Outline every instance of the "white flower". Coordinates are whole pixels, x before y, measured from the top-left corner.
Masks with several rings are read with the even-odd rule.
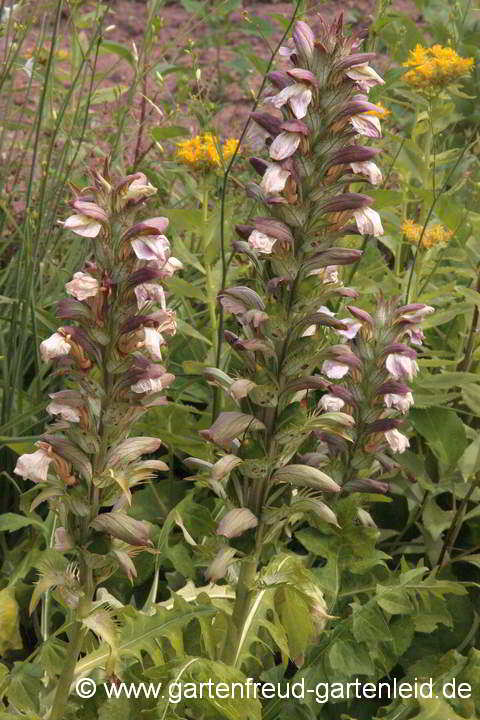
[[[22,69],[25,73],[29,79],[31,79],[33,71],[34,63],[34,59],[35,58],[31,57],[26,62]]]
[[[49,395],[53,402],[49,403],[46,409],[49,414],[54,415],[59,415],[64,420],[71,422],[80,422],[80,413],[78,408],[82,405],[82,399],[80,395],[74,391],[64,390]]]
[[[435,312],[435,308],[431,306],[425,305],[422,308],[414,310],[410,312],[406,312],[400,316],[400,318],[409,322],[414,323],[421,323],[426,316]]]
[[[392,353],[387,356],[385,365],[387,369],[394,379],[398,380],[401,379],[407,379],[411,381],[418,372],[418,366],[417,361],[408,357],[408,356],[396,353]]]
[[[409,392],[404,395],[401,395],[393,393],[389,393],[384,396],[384,400],[386,407],[390,408],[394,408],[404,414],[407,412],[414,403],[413,396],[411,392]]]
[[[319,402],[319,406],[325,411],[330,412],[338,412],[343,408],[345,404],[344,400],[336,396],[328,394],[322,396]]]
[[[385,84],[383,79],[366,63],[363,63],[352,67],[345,73],[349,78],[355,81],[357,85],[362,91],[367,93],[373,86]]]
[[[276,242],[276,238],[269,237],[269,236],[259,231],[255,230],[248,236],[248,242],[251,248],[262,254],[272,254],[272,249]]]
[[[416,327],[412,327],[407,330],[406,333],[409,338],[412,345],[421,346],[425,337],[424,333],[420,328]]]
[[[149,236],[142,238],[138,238],[131,241],[131,245],[137,258],[143,260],[149,260],[160,261],[164,264],[167,260],[170,247],[168,239],[163,235],[159,235],[157,236]]]
[[[90,297],[93,297],[97,295],[99,290],[99,283],[97,279],[83,272],[76,272],[70,282],[65,285],[66,292],[80,301],[82,301]]]
[[[364,161],[362,162],[354,162],[350,163],[350,167],[354,173],[359,174],[365,175],[373,185],[377,185],[381,183],[383,178],[382,174],[380,170],[376,164],[372,161]]]
[[[33,453],[21,455],[18,459],[14,472],[26,479],[30,479],[34,482],[45,482],[47,479],[48,470],[49,466],[52,461],[52,457],[48,453],[47,449],[43,447]]]
[[[62,334],[56,332],[40,344],[40,354],[44,362],[47,362],[52,359],[63,356],[68,355],[71,349],[71,345],[67,342]]]
[[[409,441],[407,437],[401,433],[397,429],[393,429],[385,432],[385,437],[389,445],[393,452],[403,453],[409,446]]]
[[[297,149],[300,143],[301,138],[299,133],[285,132],[281,132],[274,140],[270,146],[269,151],[270,157],[274,160],[281,160],[290,157]]]
[[[268,194],[272,194],[282,192],[291,173],[289,171],[285,170],[279,165],[275,164],[271,164],[266,170],[261,180],[260,187]]]
[[[369,207],[365,207],[352,211],[355,218],[358,229],[363,235],[368,234],[376,236],[383,235],[384,232],[380,217],[376,211]]]
[[[339,282],[338,266],[333,265],[325,267],[321,268],[318,268],[309,272],[308,275],[309,276],[317,275],[321,277],[323,284],[334,283]]]
[[[144,327],[144,346],[147,351],[154,360],[162,360],[161,350],[160,349],[161,345],[165,344],[165,340],[159,331],[154,328]]]
[[[348,326],[348,330],[336,330],[337,334],[341,335],[347,339],[351,339],[355,338],[358,332],[362,326],[361,322],[352,318],[341,319],[341,322]]]
[[[322,371],[325,375],[331,379],[340,379],[344,377],[349,371],[349,366],[333,360],[325,360],[322,365]]]
[[[378,117],[361,113],[351,117],[350,122],[354,129],[358,134],[377,139],[382,137],[380,121]]]
[[[167,373],[163,373],[165,374],[158,378],[148,378],[139,381],[130,387],[131,391],[137,393],[156,393],[161,391],[170,385],[174,378],[173,374]]]
[[[136,178],[131,182],[125,195],[121,196],[123,201],[136,200],[142,198],[146,198],[157,193],[157,189],[149,183],[146,177],[143,173],[140,173],[140,177]]]
[[[175,272],[184,268],[183,264],[180,260],[175,257],[171,256],[165,263],[161,264],[157,264],[157,266],[161,272],[160,278],[168,278],[173,276]]]
[[[229,395],[235,400],[239,400],[248,396],[248,393],[257,385],[248,379],[240,378],[233,382],[230,386],[228,390]]]
[[[271,103],[278,109],[282,108],[288,101],[293,113],[298,120],[305,117],[310,103],[312,99],[312,91],[301,83],[296,83],[286,87],[277,94],[277,95],[265,98],[265,102]]]
[[[151,301],[159,304],[162,310],[166,310],[166,305],[165,294],[162,286],[154,283],[145,283],[136,286],[134,290],[137,300],[138,309],[140,310]]]
[[[63,227],[71,230],[79,236],[93,238],[98,235],[102,227],[100,222],[96,219],[83,214],[74,214],[65,220]]]

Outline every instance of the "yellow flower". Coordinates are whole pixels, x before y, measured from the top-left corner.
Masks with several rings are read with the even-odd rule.
[[[449,243],[448,242],[454,233],[440,224],[435,224],[427,228],[424,233],[421,242],[421,246],[426,249],[429,249],[437,245]],[[424,227],[407,218],[401,226],[402,231],[407,240],[415,244],[418,244]]]
[[[221,145],[219,139],[211,133],[206,133],[178,143],[177,148],[176,157],[193,168],[206,170],[219,167],[232,156],[236,149],[239,141],[234,138],[229,138]]]
[[[387,108],[380,102],[375,103],[380,110],[379,111],[375,110],[370,110],[362,114],[375,116],[381,119],[383,119],[390,115],[391,115],[391,111]]]
[[[402,64],[406,67],[414,68],[405,74],[405,79],[411,86],[421,90],[433,90],[445,87],[469,73],[473,65],[474,59],[460,57],[454,49],[436,44],[429,49],[417,44],[414,50],[410,51],[408,60]]]

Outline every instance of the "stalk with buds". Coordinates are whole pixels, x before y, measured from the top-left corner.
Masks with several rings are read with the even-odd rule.
[[[404,442],[395,421],[382,419],[394,407],[406,412],[411,395],[403,383],[404,371],[393,372],[393,366],[415,368],[412,351],[400,342],[411,320],[392,320],[390,308],[382,322],[378,321],[379,341],[372,350],[367,314],[359,310],[350,317],[338,317],[327,304],[356,298],[359,293],[340,282],[341,266],[356,263],[362,252],[342,245],[344,235],[382,235],[383,226],[368,194],[356,191],[359,183],[379,184],[383,176],[374,161],[379,149],[361,144],[361,138],[380,138],[380,120],[370,113],[380,109],[368,101],[368,89],[384,82],[368,63],[375,55],[359,52],[360,36],[344,34],[341,14],[329,27],[322,21],[318,36],[302,21],[296,23],[291,46],[280,49],[292,67],[268,75],[273,88],[261,111],[253,113],[254,129],[251,135],[265,151],[250,161],[261,180],[247,185],[247,193],[262,206],[261,212],[236,228],[239,236],[233,247],[250,259],[255,272],[252,285],[227,288],[218,295],[223,308],[237,323],[225,332],[225,339],[236,353],[236,377],[212,367],[205,372],[208,381],[221,387],[236,404],[238,409],[221,413],[210,428],[202,432],[204,438],[229,454],[212,466],[211,486],[224,502],[225,513],[217,532],[227,539],[240,537],[243,554],[231,630],[223,659],[232,663],[253,596],[259,565],[269,556],[282,533],[290,537],[292,525],[303,519],[321,527],[325,523],[339,527],[331,500],[356,479],[343,465],[339,473],[330,463],[332,454],[318,452],[318,439],[329,449],[347,450],[356,457],[357,438],[365,434],[365,422],[371,422],[369,437],[385,439],[396,452]],[[374,365],[384,358],[378,377],[385,386],[380,411],[374,411],[375,420],[356,411],[356,379],[371,370],[362,356],[366,354]],[[214,482],[214,470],[227,457],[233,458],[227,473]],[[332,379],[342,379],[349,372],[353,386],[333,386]],[[362,348],[354,349],[350,343],[361,328]],[[228,543],[219,554],[231,562]],[[364,406],[371,402],[370,394],[364,398]],[[219,577],[217,556],[214,576]]]
[[[47,410],[53,419],[33,453],[20,456],[14,472],[36,483],[39,490],[32,507],[47,501],[57,520],[54,551],[40,568],[41,578],[32,597],[31,612],[45,591],[55,588],[58,600],[71,611],[75,619],[67,660],[57,688],[50,720],[62,719],[75,666],[86,632],[91,629],[102,637],[102,628],[108,621],[94,603],[96,586],[119,568],[132,580],[137,574],[131,556],[152,546],[149,523],[129,517],[133,488],[168,467],[158,459],[142,459],[143,455],[154,453],[162,443],[156,438],[128,436],[133,424],[151,407],[166,404],[165,392],[175,378],[162,364],[168,339],[176,330],[175,313],[167,308],[162,281],[182,267],[180,261],[171,256],[169,242],[164,234],[169,222],[164,216],[134,222],[134,214],[155,191],[142,172],[113,181],[107,161],[102,172],[93,173],[93,185],[80,190],[74,186],[73,213],[63,225],[90,243],[87,263],[66,285],[68,297],[58,302],[57,313],[62,325],[39,346],[42,360],[53,363],[56,375],[64,379],[64,389],[51,394]]]

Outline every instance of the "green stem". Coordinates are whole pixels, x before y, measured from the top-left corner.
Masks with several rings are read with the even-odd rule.
[[[74,625],[73,636],[68,646],[67,658],[62,668],[57,687],[51,711],[48,720],[63,720],[64,717],[71,685],[73,680],[75,668],[79,654],[81,650],[86,630],[78,620]]]
[[[437,565],[440,567],[448,562],[451,551],[455,544],[457,538],[462,526],[468,503],[475,490],[480,484],[480,474],[475,477],[470,486],[463,499],[459,505],[448,533],[445,540],[441,551],[439,557]]]
[[[248,613],[250,604],[251,587],[254,583],[257,571],[257,556],[245,559],[242,564],[236,589],[236,598],[232,616],[232,621],[228,635],[226,644],[224,648],[223,659],[226,664],[230,665],[234,665],[239,642]]]
[[[206,180],[203,191],[202,207],[203,211],[203,252],[205,261],[206,281],[207,301],[212,337],[214,358],[217,354],[218,330],[217,305],[217,290],[215,284],[211,265],[207,258],[208,250],[208,236],[209,232],[208,225],[208,212],[209,192]]]

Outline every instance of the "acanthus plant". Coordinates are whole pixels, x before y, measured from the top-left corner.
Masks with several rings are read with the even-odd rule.
[[[46,502],[56,517],[55,543],[38,565],[40,579],[33,594],[29,611],[33,611],[43,594],[52,591],[73,619],[65,663],[53,693],[51,720],[63,718],[77,659],[90,631],[112,647],[116,622],[95,595],[97,586],[119,569],[131,580],[137,575],[132,557],[142,551],[152,551],[151,525],[128,515],[134,496],[132,489],[168,467],[162,460],[141,458],[158,450],[162,441],[153,437],[129,437],[132,426],[152,406],[165,405],[165,394],[175,377],[162,365],[168,338],[176,332],[176,314],[168,309],[162,282],[183,266],[172,254],[165,232],[169,221],[161,216],[134,222],[134,217],[147,198],[156,192],[142,172],[112,180],[107,161],[102,172],[93,172],[93,185],[80,190],[74,186],[73,213],[63,225],[91,244],[86,265],[65,285],[69,297],[59,301],[56,312],[63,325],[39,346],[42,360],[54,363],[55,373],[64,380],[64,389],[51,394],[47,410],[53,419],[34,452],[20,456],[14,472],[37,484],[27,495],[35,495],[31,510]],[[115,672],[115,654],[112,648],[106,674]],[[50,636],[47,626],[43,637]]]
[[[419,322],[433,307],[380,302],[375,318],[353,305],[343,315],[330,308],[359,297],[357,292],[341,283],[341,267],[357,262],[362,252],[342,245],[344,235],[382,235],[382,222],[368,195],[357,191],[358,183],[378,184],[383,177],[374,160],[379,150],[362,144],[359,137],[380,138],[379,108],[368,101],[368,89],[384,81],[368,64],[375,55],[358,51],[362,37],[344,34],[342,14],[328,27],[321,19],[318,37],[304,21],[296,22],[291,45],[280,50],[292,66],[269,74],[273,89],[260,110],[252,114],[254,136],[266,151],[250,161],[262,180],[247,185],[247,193],[262,206],[262,212],[236,227],[240,239],[234,242],[235,250],[250,259],[253,270],[251,286],[228,287],[219,294],[219,301],[236,322],[223,336],[236,353],[230,376],[216,367],[205,370],[207,381],[220,387],[237,408],[221,412],[202,436],[227,454],[209,468],[192,457],[189,466],[201,468],[202,478],[218,496],[221,518],[216,533],[223,538],[206,576],[214,580],[238,572],[235,604],[222,656],[224,661],[241,667],[248,659],[248,644],[258,638],[249,632],[261,592],[277,583],[280,588],[293,584],[304,600],[275,600],[275,607],[281,616],[296,611],[327,616],[321,589],[310,572],[307,585],[315,587],[315,603],[303,586],[296,559],[296,576],[287,569],[291,557],[284,544],[304,521],[320,529],[342,532],[335,510],[336,499],[351,491],[386,492],[382,476],[396,465],[388,453],[404,451],[409,442],[398,428],[413,399],[407,383],[416,373],[415,351],[405,343],[420,339]],[[300,663],[306,646],[296,635],[302,622],[290,619],[285,625],[290,657]],[[373,522],[358,500],[356,523]],[[313,640],[314,626],[302,639]],[[283,651],[277,635],[273,642]]]

